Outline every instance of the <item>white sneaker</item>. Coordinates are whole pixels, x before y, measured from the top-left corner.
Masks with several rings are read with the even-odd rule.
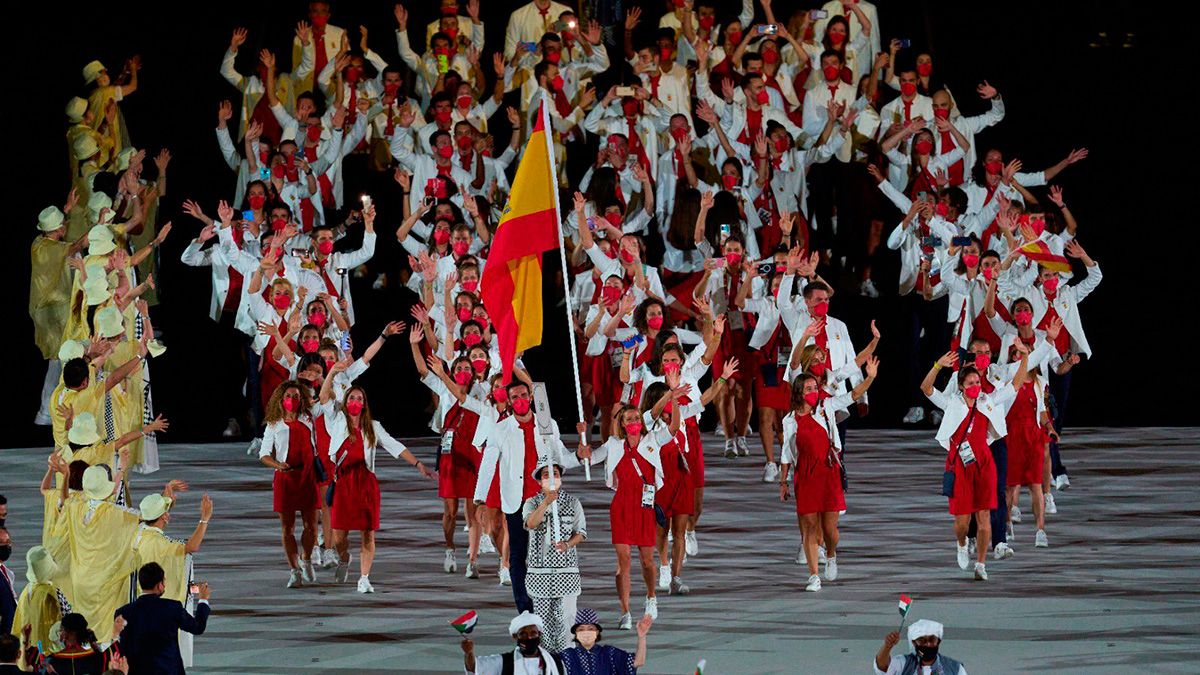
[[[732,438],[727,438],[725,441],[725,445],[724,458],[737,458],[736,440]]]
[[[1047,514],[1057,514],[1058,512],[1056,504],[1053,496],[1050,492],[1046,492],[1044,495],[1045,510]]]
[[[821,590],[821,581],[818,575],[814,574],[809,577],[804,591],[815,592]]]
[[[1068,475],[1064,473],[1054,478],[1054,487],[1060,491],[1068,489],[1070,486],[1070,481]]]
[[[930,418],[931,424],[935,427],[940,427],[944,414],[940,409],[934,409],[930,414]]]
[[[903,418],[902,423],[910,425],[917,424],[924,420],[925,416],[925,410],[919,406],[915,406],[910,408]]]
[[[671,571],[669,566],[660,566],[658,572],[658,577],[656,586],[656,590],[661,591],[665,591],[669,590],[671,582]]]
[[[807,560],[803,545],[801,545],[797,553],[795,561],[797,565],[807,565]]]
[[[695,532],[694,530],[687,530],[685,536],[685,551],[688,556],[698,556],[698,544]]]
[[[1012,523],[1021,523],[1022,521],[1021,511],[1018,505],[1014,504],[1010,512],[1010,519]]]
[[[455,553],[454,549],[446,549],[443,568],[445,573],[452,573],[457,571],[457,564],[455,558]]]
[[[493,553],[497,552],[494,544],[489,534],[483,534],[480,539],[479,548],[479,553]]]
[[[879,298],[879,293],[871,279],[865,279],[860,286],[860,292],[862,296],[870,298]]]
[[[511,586],[511,578],[509,568],[505,567],[501,567],[499,571],[499,584],[503,586]]]
[[[472,562],[468,562],[465,575],[465,578],[472,579],[479,579],[478,568],[477,563]]]
[[[970,563],[969,551],[967,546],[957,546],[957,562],[960,569],[967,570]]]
[[[298,588],[303,587],[302,574],[300,569],[292,569],[286,587],[289,588]]]
[[[748,456],[750,454],[747,441],[744,436],[738,436],[735,441],[737,452],[739,456]]]
[[[645,614],[651,616],[651,618],[656,620],[658,617],[657,598],[648,596],[645,600]]]
[[[818,546],[818,563],[822,564],[827,562],[827,553],[824,544]]]
[[[630,630],[633,624],[632,619],[630,613],[626,612],[620,618],[618,626],[618,630]]]
[[[222,437],[227,438],[234,438],[241,435],[240,427],[235,418],[229,418],[228,421],[227,426],[222,432]]]
[[[1014,531],[1013,526],[1010,521],[1006,526],[1006,538],[1010,540],[1015,539]]]
[[[338,553],[333,549],[327,548],[322,551],[320,558],[320,563],[322,568],[327,569],[334,567],[338,564]]]
[[[1013,549],[1005,542],[1000,542],[995,546],[993,553],[993,559],[998,560],[1005,559],[1013,557],[1014,553]]]
[[[835,581],[838,575],[838,571],[836,559],[836,556],[827,559],[825,566],[825,579],[828,581]]]
[[[1046,534],[1044,530],[1040,529],[1036,531],[1035,540],[1035,547],[1045,548],[1048,547],[1048,539]]]
[[[334,579],[335,583],[345,583],[348,577],[349,561],[343,563],[339,562],[335,568]]]
[[[975,580],[986,581],[988,578],[985,566],[985,564],[981,562],[976,562],[974,566],[974,576]]]
[[[672,577],[670,584],[670,595],[689,595],[690,591],[689,587],[685,585],[680,577]]]
[[[313,547],[311,554],[311,558],[317,561],[319,565],[322,558],[321,544],[319,541],[318,544]]]
[[[374,590],[367,576],[360,576],[357,586],[357,592],[363,594],[370,593],[374,593]]]
[[[470,528],[470,524],[469,523],[465,523],[463,528],[463,532],[468,533],[469,533]]]
[[[314,565],[311,559],[302,561],[301,568],[303,579],[306,584],[316,583],[316,577]]]
[[[248,446],[247,451],[247,455],[257,455],[262,443],[262,438],[254,438]]]
[[[764,467],[763,480],[764,483],[772,483],[778,480],[779,470],[774,462],[767,462]]]

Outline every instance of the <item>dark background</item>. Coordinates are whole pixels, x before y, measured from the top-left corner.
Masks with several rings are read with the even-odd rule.
[[[1075,370],[1068,423],[1078,425],[1182,425],[1195,421],[1184,403],[1196,372],[1183,337],[1194,307],[1187,268],[1191,264],[1194,190],[1183,185],[1196,156],[1189,118],[1183,111],[1189,88],[1180,27],[1193,19],[1151,3],[1006,2],[1002,3],[900,2],[878,1],[884,48],[891,37],[910,38],[915,46],[901,60],[927,46],[966,115],[985,109],[972,90],[984,78],[999,89],[1007,104],[1007,119],[977,137],[980,150],[993,145],[1023,160],[1027,171],[1050,166],[1074,147],[1088,146],[1091,158],[1066,170],[1057,181],[1080,224],[1080,240],[1103,267],[1105,280],[1083,306],[1084,323],[1096,357]],[[9,391],[3,446],[46,445],[50,430],[32,426],[44,370],[25,307],[29,275],[28,242],[35,236],[36,213],[49,204],[62,204],[69,188],[63,108],[70,96],[82,93],[81,67],[98,57],[116,74],[125,58],[137,52],[143,59],[139,90],[121,105],[135,147],[148,149],[147,163],[165,145],[175,155],[159,222],[174,220],[175,229],[161,251],[159,286],[162,303],[151,312],[170,350],[151,364],[156,408],[173,421],[167,442],[216,440],[225,423],[215,404],[214,370],[234,367],[213,350],[217,327],[208,319],[210,271],[181,265],[178,255],[201,226],[178,210],[183,198],[194,198],[213,216],[217,199],[232,198],[235,177],[220,158],[213,133],[217,101],[239,95],[217,72],[233,26],[247,26],[251,32],[237,59],[240,72],[250,73],[259,47],[272,48],[287,71],[294,23],[305,16],[306,2],[169,4],[137,1],[66,8],[56,3],[20,3],[9,13],[9,51],[14,57],[3,114],[8,156],[5,194],[10,221],[5,282],[18,305],[9,326]],[[415,378],[405,337],[397,336],[365,377],[376,415],[398,436],[425,432],[427,393]],[[834,312],[847,320],[858,342],[874,315],[885,334],[881,380],[872,393],[871,425],[897,426],[905,400],[893,317],[894,301],[857,299],[841,294]],[[389,318],[407,319],[412,297],[396,290],[401,262],[391,244],[399,216],[382,187],[371,185],[381,212],[377,223],[381,244],[372,268],[392,274],[392,290],[372,292],[363,281],[353,290],[360,319],[354,333],[359,353]],[[574,422],[566,334],[559,293],[547,297],[545,345],[525,357],[536,379],[547,380],[561,421]],[[360,22],[368,26],[373,50],[398,65],[391,2],[334,2],[331,23],[349,29],[354,47]],[[501,47],[508,14],[518,1],[483,1],[488,52]],[[436,9],[436,2],[409,5],[413,42]],[[665,5],[644,1],[643,28],[651,31]],[[557,256],[549,256],[546,277],[555,277]],[[781,17],[798,4],[776,2]]]

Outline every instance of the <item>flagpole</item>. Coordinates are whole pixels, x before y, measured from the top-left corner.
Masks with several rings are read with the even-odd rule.
[[[565,307],[572,366],[572,372],[577,404],[578,425],[585,424],[580,377],[580,368],[573,322],[574,310],[571,295],[571,280],[565,252],[566,242],[562,227],[562,218],[559,203],[558,172],[552,139],[552,128],[543,91],[539,108],[542,119],[552,172],[556,188],[553,192],[556,221],[560,236],[560,258],[565,300]],[[583,460],[586,481],[591,482],[590,458]],[[580,432],[580,441],[584,441],[584,432]]]

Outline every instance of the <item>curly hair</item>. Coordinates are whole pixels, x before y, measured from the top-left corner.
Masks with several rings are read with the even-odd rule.
[[[310,409],[312,404],[312,398],[309,386],[296,380],[289,380],[280,384],[272,394],[265,408],[264,422],[268,424],[282,420],[286,417],[282,404],[283,397],[291,390],[296,390],[301,400],[301,408],[296,412],[299,414]]]

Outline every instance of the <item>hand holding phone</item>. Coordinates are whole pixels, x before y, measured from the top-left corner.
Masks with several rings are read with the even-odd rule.
[[[951,245],[957,247],[964,247],[969,245],[973,242],[970,236],[956,236],[951,239]]]
[[[811,10],[809,16],[811,20],[819,20],[828,18],[828,12],[824,10],[816,9],[818,10]]]
[[[759,35],[776,35],[778,30],[778,26],[774,24],[768,24],[766,25],[761,25],[757,27],[757,31]]]

